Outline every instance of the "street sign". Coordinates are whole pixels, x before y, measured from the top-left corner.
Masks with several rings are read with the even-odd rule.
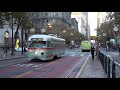
[[[118,28],[116,27],[113,28],[114,31],[118,31]]]
[[[45,29],[41,29],[41,31],[43,34],[46,30]]]
[[[36,32],[35,31],[35,28],[31,28],[30,31],[32,33]]]

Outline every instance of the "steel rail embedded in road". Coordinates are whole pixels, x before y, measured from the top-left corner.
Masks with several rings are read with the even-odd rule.
[[[73,69],[63,78],[67,78],[72,72],[82,61],[83,60],[85,59],[83,57],[82,60],[79,61],[78,64],[73,67]],[[85,54],[85,55],[86,56],[88,53]],[[81,70],[81,69],[80,68],[80,70]]]
[[[75,78],[79,78],[79,77],[85,66],[88,60],[90,55],[89,55],[82,66],[80,70],[76,76]]]
[[[53,64],[61,62],[60,63],[62,62],[63,63],[61,60],[56,60],[54,61],[50,62],[52,63],[47,63],[46,65],[46,63],[42,65],[42,66],[31,70],[27,72],[23,73],[19,75],[14,76],[13,78],[19,78],[25,75],[33,72],[33,70],[38,70],[42,68],[46,67]]]
[[[55,66],[54,69],[56,69],[62,66],[64,66],[62,65],[68,63],[73,62],[71,61],[75,59],[73,58],[69,58],[71,59],[63,60],[65,61]],[[43,76],[50,72],[52,71],[50,70],[38,76],[40,78],[41,76],[45,77]]]

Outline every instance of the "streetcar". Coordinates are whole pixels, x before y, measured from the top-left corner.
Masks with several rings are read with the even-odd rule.
[[[51,35],[37,34],[35,35],[33,35],[28,38],[28,49],[27,56],[29,60],[37,59],[42,60],[51,60],[58,57],[63,57],[65,52],[65,40],[61,38],[56,37]]]
[[[86,51],[90,52],[91,48],[91,42],[87,40],[85,40],[81,42],[81,48],[82,52]]]

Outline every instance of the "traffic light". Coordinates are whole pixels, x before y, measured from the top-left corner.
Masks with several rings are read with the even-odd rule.
[[[89,37],[92,39],[90,40],[96,40],[96,38],[98,37],[94,36]]]
[[[93,40],[92,36],[91,39],[92,40]]]

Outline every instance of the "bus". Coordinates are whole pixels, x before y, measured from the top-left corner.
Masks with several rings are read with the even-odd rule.
[[[27,56],[29,60],[39,59],[40,60],[51,60],[58,57],[63,57],[65,52],[65,41],[64,39],[49,35],[39,34],[35,34],[37,35],[33,35],[28,38],[28,49]]]
[[[82,52],[87,51],[89,51],[90,53],[91,47],[91,42],[86,40],[87,41],[82,41],[81,44],[81,48]]]

